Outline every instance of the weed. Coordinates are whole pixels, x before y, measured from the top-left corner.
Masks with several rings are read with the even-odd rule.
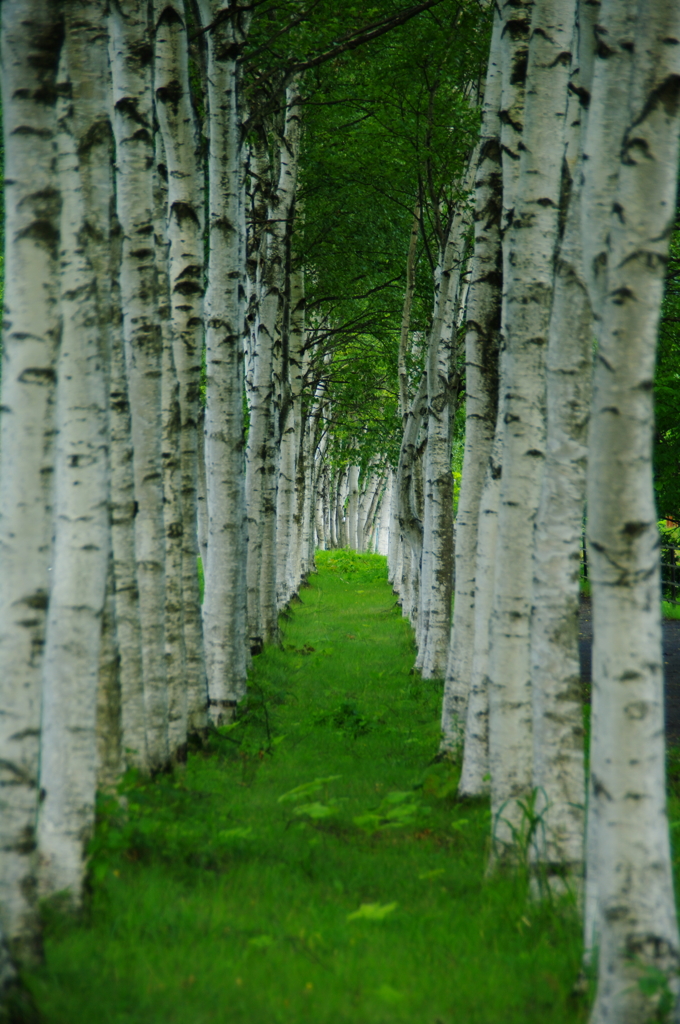
[[[641,964],[642,974],[637,983],[640,991],[653,1006],[653,1015],[648,1024],[668,1024],[676,1001],[676,996],[670,986],[668,973],[648,964]]]
[[[318,725],[331,724],[336,728],[346,732],[354,738],[367,733],[373,727],[370,719],[360,712],[355,704],[348,701],[344,701],[329,712],[325,712],[317,716],[315,720]]]

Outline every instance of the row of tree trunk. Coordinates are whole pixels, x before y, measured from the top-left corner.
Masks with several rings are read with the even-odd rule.
[[[185,760],[188,738],[229,721],[244,695],[250,656],[278,637],[277,618],[313,565],[319,427],[324,393],[302,394],[310,354],[306,336],[303,280],[293,263],[292,232],[300,142],[299,96],[295,79],[283,92],[281,106],[243,128],[246,116],[237,59],[249,31],[249,11],[207,0],[186,11],[182,0],[68,0],[9,0],[3,7],[2,32],[7,214],[0,482],[0,787],[0,923],[14,962],[40,958],[37,898],[67,890],[75,906],[80,902],[97,787],[112,786],[126,769],[159,772]],[[199,553],[206,594],[201,606]]]
[[[476,169],[473,251],[463,275],[465,229],[454,221],[440,258],[433,323],[423,378],[402,388],[403,437],[393,499],[389,575],[415,630],[421,675],[445,678],[441,753],[462,760],[461,797],[491,796],[493,864],[529,855],[536,894],[571,890],[583,904],[587,955],[598,962],[599,985],[592,1021],[647,1021],[678,988],[679,948],[665,803],[659,547],[651,469],[654,357],[669,238],[674,224],[679,132],[680,14],[677,4],[657,0],[511,0],[496,7]],[[586,507],[594,637],[589,783],[585,782],[583,697],[580,681],[578,631],[581,538]],[[455,574],[451,521],[451,425],[458,385],[455,324],[465,321],[465,450],[455,526]],[[454,610],[450,616],[451,585],[455,579]]]
[[[680,15],[676,4],[659,0],[513,0],[497,5],[483,106],[482,133],[468,173],[476,170],[473,251],[467,252],[471,214],[464,205],[450,223],[437,266],[434,311],[422,376],[409,380],[405,367],[412,279],[409,267],[400,360],[403,431],[399,461],[382,496],[390,504],[389,573],[405,614],[414,625],[421,676],[445,679],[441,752],[462,760],[461,797],[491,796],[493,864],[529,856],[536,895],[572,890],[583,905],[587,956],[598,961],[599,986],[592,1021],[647,1021],[678,988],[679,948],[665,802],[659,548],[651,470],[654,357],[669,238],[674,225],[679,133]],[[586,508],[594,623],[593,684],[587,793],[578,640],[581,539]],[[459,385],[458,328],[463,322],[466,426],[464,458],[453,545],[451,442]],[[363,538],[355,529],[358,474],[351,468],[338,478],[337,507],[346,509],[347,529],[319,533],[362,551]]]
[[[244,695],[250,657],[278,638],[278,616],[311,568],[315,544],[386,552],[393,584],[415,629],[421,676],[445,679],[442,752],[462,758],[461,796],[492,795],[493,863],[513,862],[528,848],[537,892],[573,889],[585,899],[586,947],[599,950],[600,982],[593,1020],[646,1021],[677,986],[678,946],[665,807],[657,533],[651,480],[652,384],[656,329],[677,183],[680,14],[671,0],[512,0],[497,4],[479,140],[456,184],[461,198],[439,235],[432,320],[427,338],[410,330],[420,206],[409,244],[398,366],[401,442],[396,466],[374,456],[338,459],[331,441],[335,414],[325,355],[308,320],[294,241],[302,108],[300,79],[292,74],[279,86],[277,103],[247,103],[239,61],[255,16],[250,6],[200,0],[187,11],[181,0],[71,0],[61,8],[47,0],[4,0],[2,32],[7,207],[0,478],[0,850],[0,923],[12,955],[0,969],[11,982],[12,964],[40,956],[37,898],[64,890],[80,901],[97,785],[110,786],[126,768],[158,772],[184,759],[188,736],[230,721]],[[580,539],[586,494],[595,627],[589,794],[586,802],[577,634]],[[466,437],[454,538],[451,448],[464,374]],[[205,592],[201,608],[197,560],[200,554]]]

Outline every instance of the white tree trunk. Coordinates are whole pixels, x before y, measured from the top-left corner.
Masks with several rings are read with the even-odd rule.
[[[117,639],[115,605],[115,582],[113,568],[113,553],[111,552],[108,565],[105,601],[102,618],[97,695],[96,723],[97,765],[96,786],[98,790],[113,792],[123,770],[121,718],[120,659]]]
[[[197,528],[199,554],[202,564],[203,574],[207,569],[208,527],[207,488],[205,457],[205,432],[204,428],[205,418],[205,411],[201,408],[198,419],[197,470]]]
[[[511,84],[501,103],[506,113],[524,121],[516,189],[507,196],[509,224],[504,240],[504,268],[503,351],[499,396],[503,426],[501,491],[498,521],[498,551],[489,658],[490,744],[490,770],[495,849],[498,855],[514,853],[516,829],[521,826],[522,809],[518,801],[530,793],[532,782],[530,632],[533,530],[544,464],[545,428],[545,357],[551,309],[568,85],[575,17],[575,0],[542,0],[534,5],[529,36],[526,101],[523,113],[519,95],[522,86],[514,72],[525,44],[517,29],[518,9],[511,7],[515,28],[505,52],[504,71]],[[526,4],[522,9],[529,17],[532,5]]]
[[[155,0],[155,87],[156,109],[166,155],[170,293],[173,357],[179,388],[182,516],[181,521],[181,591],[188,727],[201,733],[207,724],[207,689],[197,568],[198,544],[197,501],[198,445],[201,358],[203,339],[203,258],[204,190],[200,136],[193,110],[190,93],[186,18],[183,0]]]
[[[180,434],[181,420],[179,401],[179,385],[174,362],[174,324],[171,314],[170,284],[169,280],[167,167],[161,132],[155,132],[154,221],[158,293],[158,309],[162,341],[161,371],[162,375],[161,396],[163,497],[163,515],[165,542],[165,603],[164,618],[168,719],[168,748],[170,758],[180,763],[186,760],[187,725],[186,660],[184,638],[182,578],[182,543],[183,519]]]
[[[479,796],[489,792],[489,657],[496,563],[500,555],[497,541],[502,469],[500,461],[502,426],[498,423],[490,454],[480,501],[477,535],[476,580],[474,599],[474,638],[471,665],[470,691],[466,706],[465,733],[462,769],[458,792],[462,796]],[[459,736],[453,731],[452,741],[457,744]]]
[[[350,465],[348,473],[348,498],[346,514],[348,525],[348,547],[356,551],[358,550],[359,475],[359,467],[355,465]]]
[[[110,126],[108,115],[106,38],[100,29],[106,12],[102,1],[73,5],[65,12],[66,30],[61,71],[71,88],[58,106],[58,171],[62,195],[60,262],[62,327],[57,369],[54,550],[44,658],[38,837],[41,895],[46,896],[65,890],[75,906],[81,902],[85,868],[85,846],[93,831],[97,766],[96,719],[101,629],[109,556],[108,403],[107,282],[99,277],[87,236],[108,222],[112,192],[97,188],[86,168],[102,169],[110,190]]]
[[[150,768],[147,752],[145,707],[138,591],[135,554],[135,505],[129,401],[122,330],[122,315],[117,288],[113,299],[118,299],[117,306],[113,305],[113,324],[111,348],[110,401],[111,534],[114,570],[116,634],[120,661],[119,676],[121,711],[121,738],[123,765],[146,771]]]
[[[221,0],[199,0],[202,25],[207,30],[208,60],[209,195],[208,200],[209,251],[206,323],[207,405],[205,419],[205,457],[209,527],[203,617],[209,697],[209,717],[216,724],[231,720],[236,702],[244,696],[246,679],[245,588],[246,529],[243,459],[243,311],[241,293],[244,281],[243,250],[243,213],[240,124],[238,119],[236,54],[240,41],[237,24],[220,19]]]
[[[501,96],[500,37],[502,22],[497,11],[494,22],[484,101],[480,157],[476,181],[475,244],[467,306],[466,351],[466,423],[463,467],[456,519],[455,548],[455,600],[442,712],[442,749],[452,753],[461,746],[466,725],[468,695],[471,682],[475,627],[475,592],[477,573],[477,546],[481,496],[494,434],[498,397],[498,334],[500,323],[502,268],[500,221],[502,186],[499,109]],[[483,628],[488,631],[488,615]]]
[[[379,509],[380,499],[384,489],[385,479],[383,475],[376,473],[371,476],[370,485],[366,492],[365,513],[362,520],[362,551],[374,552],[374,546],[377,517]]]
[[[279,140],[278,179],[272,191],[262,241],[261,274],[261,292],[257,322],[257,336],[254,343],[252,385],[249,390],[250,414],[246,468],[246,492],[248,523],[247,587],[248,591],[248,630],[251,646],[255,648],[266,642],[274,642],[278,639],[276,564],[276,516],[279,451],[279,426],[276,414],[275,373],[275,350],[277,339],[277,326],[282,310],[286,287],[287,257],[296,189],[301,129],[300,116],[300,99],[295,81],[287,90],[284,132]]]
[[[640,1024],[662,1014],[659,1003],[665,987],[677,999],[680,955],[666,809],[659,557],[651,462],[653,435],[653,386],[656,340],[669,240],[675,215],[680,119],[680,7],[672,2],[615,3],[604,1],[598,23],[598,45],[587,137],[583,216],[584,230],[595,220],[598,247],[589,246],[585,265],[597,314],[598,351],[595,368],[588,476],[588,538],[594,621],[592,734],[589,821],[597,823],[594,832],[597,894],[598,990],[591,1020]],[[605,131],[616,93],[625,113],[622,143]],[[618,179],[601,211],[598,207],[607,190],[598,176],[618,163]],[[619,72],[626,68],[627,95],[620,96]],[[661,984],[644,985],[651,976]]]
[[[165,599],[161,400],[161,374],[162,340],[159,322],[154,230],[152,91],[151,65],[148,56],[150,26],[146,9],[134,0],[123,0],[110,11],[110,55],[113,83],[117,213],[123,234],[120,285],[131,422],[136,509],[135,522],[135,547],[140,614],[148,760],[153,771],[164,767],[168,760],[168,706],[164,619]]]
[[[336,488],[336,508],[338,541],[339,547],[344,548],[349,547],[348,521],[345,512],[345,505],[348,495],[348,470],[344,469],[338,476]]]
[[[421,606],[422,610],[421,639],[416,664],[424,678],[443,678],[446,670],[450,637],[454,558],[453,515],[453,482],[451,467],[453,403],[459,387],[459,376],[456,370],[460,288],[468,244],[467,239],[471,222],[471,209],[462,202],[452,221],[441,258],[432,328],[430,332],[427,367],[428,400],[427,443],[424,464],[425,510],[423,525],[423,547],[421,567]],[[459,184],[464,195],[471,189],[478,156],[476,149],[470,156],[466,173]]]
[[[414,496],[415,487],[413,478],[418,472],[418,439],[426,413],[427,391],[427,378],[425,374],[409,409],[402,439],[396,482],[399,523],[404,545],[409,547],[410,554],[407,559],[405,551],[402,563],[402,585],[406,583],[409,593],[399,591],[402,597],[402,609],[404,614],[411,620],[414,603],[414,590],[417,586],[422,548],[422,526]]]
[[[582,270],[581,229],[581,163],[582,135],[587,119],[587,105],[582,101],[592,86],[583,67],[588,65],[591,26],[586,23],[585,3],[580,4],[578,59],[574,58],[574,71],[568,107],[568,138],[564,161],[561,207],[566,209],[566,224],[557,259],[546,365],[547,397],[546,461],[534,535],[534,572],[531,635],[535,811],[543,817],[536,847],[538,892],[569,886],[581,891],[583,875],[585,785],[583,743],[583,716],[578,639],[580,558],[583,524],[587,454],[587,429],[590,406],[592,369],[592,314]]]
[[[285,417],[282,431],[277,500],[277,601],[279,609],[284,607],[296,593],[299,582],[294,556],[298,542],[295,486],[297,455],[301,441],[302,423],[303,348],[305,339],[304,292],[304,279],[301,270],[293,270],[290,279],[290,306],[288,344],[288,379]]]
[[[398,587],[401,576],[400,562],[402,557],[402,550],[403,546],[398,514],[399,498],[397,476],[397,472],[393,469],[391,473],[391,487],[389,533],[388,568],[388,578],[394,589],[398,593]]]
[[[51,561],[51,509],[54,364],[59,327],[57,282],[60,198],[55,182],[54,150],[56,82],[61,34],[57,6],[44,0],[5,0],[2,11],[2,81],[6,208],[3,355],[1,405],[0,467],[0,705],[0,923],[19,960],[32,960],[39,954],[39,927],[35,897],[35,823],[37,810],[42,658]]]
[[[392,544],[391,528],[392,518],[392,498],[394,478],[393,470],[389,469],[387,473],[384,490],[381,498],[380,511],[376,544],[376,552],[384,556],[388,557],[388,573],[390,569],[389,556]]]
[[[606,300],[607,274],[603,262],[607,260],[607,236],[609,229],[609,217],[618,181],[619,161],[611,159],[611,154],[619,151],[626,128],[633,49],[629,42],[636,32],[637,7],[634,3],[626,2],[609,8],[604,37],[608,59],[617,72],[602,78],[597,90],[598,109],[594,110],[593,146],[586,131],[584,146],[582,221],[583,269],[590,297],[596,336],[599,329],[600,312]],[[587,825],[584,930],[586,953],[588,960],[598,941],[597,934],[599,868],[598,863],[599,844],[597,835],[600,823],[590,792],[593,776],[589,780],[589,791]],[[600,10],[592,27],[595,51],[601,29],[597,27]]]

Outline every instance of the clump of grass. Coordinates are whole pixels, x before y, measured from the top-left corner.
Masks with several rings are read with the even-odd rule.
[[[587,1006],[571,995],[581,960],[580,924],[571,905],[538,906],[528,899],[527,878],[518,873],[485,877],[491,823],[488,802],[456,803],[457,766],[433,760],[439,739],[440,688],[412,674],[414,642],[387,582],[384,558],[329,551],[317,555],[317,571],[285,626],[284,644],[255,657],[248,700],[233,725],[214,731],[206,748],[191,754],[184,774],[147,780],[131,772],[120,787],[126,803],[102,799],[90,868],[91,895],[86,914],[77,922],[52,909],[46,931],[46,966],[28,978],[36,1000],[49,1024],[357,1024],[574,1024],[587,1018]]]
[[[680,603],[675,603],[667,601],[662,601],[661,607],[662,609],[662,618],[667,619],[676,620],[680,619]]]

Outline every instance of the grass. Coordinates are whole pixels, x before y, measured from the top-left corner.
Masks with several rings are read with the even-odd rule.
[[[448,763],[432,763],[438,742],[441,686],[413,676],[414,642],[386,580],[384,558],[329,551],[317,557],[319,570],[284,624],[284,645],[255,657],[248,701],[237,723],[212,735],[205,749],[192,752],[184,773],[149,781],[131,774],[121,784],[124,808],[111,797],[100,800],[98,832],[91,848],[90,895],[82,918],[73,921],[55,906],[46,909],[46,965],[27,979],[47,1024],[309,1024],[575,1024],[588,1018],[586,1000],[573,993],[581,956],[580,925],[570,904],[542,907],[528,901],[524,873],[484,879],[490,824],[487,803],[456,803],[457,769]]]
[[[662,617],[665,619],[671,619],[676,620],[680,619],[680,603],[674,603],[667,601],[662,601]]]

